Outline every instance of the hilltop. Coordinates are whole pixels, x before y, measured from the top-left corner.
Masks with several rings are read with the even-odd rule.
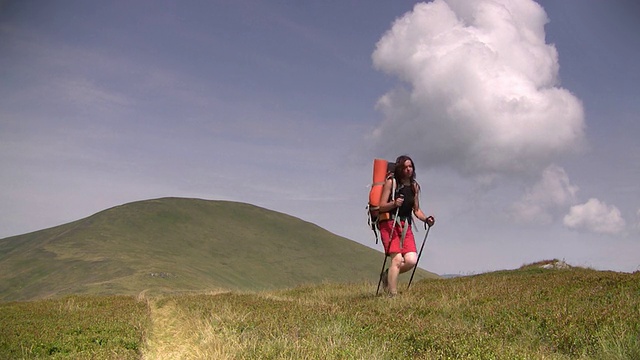
[[[336,235],[313,224],[294,217],[245,203],[181,198],[161,198],[130,203],[110,208],[83,219],[55,227],[0,240],[0,300],[30,300],[70,294],[131,295],[141,293],[216,290],[222,289],[248,291],[280,289],[307,284],[377,281],[382,253],[348,239]],[[416,279],[439,276],[420,269],[416,273]]]

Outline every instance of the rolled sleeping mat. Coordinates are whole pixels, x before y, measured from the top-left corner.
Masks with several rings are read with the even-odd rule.
[[[373,166],[373,180],[369,196],[369,210],[372,217],[377,217],[379,210],[380,201],[384,183],[390,168],[390,164],[387,160],[381,159],[374,159]]]

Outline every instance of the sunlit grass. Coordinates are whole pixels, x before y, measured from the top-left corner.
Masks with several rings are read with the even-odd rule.
[[[214,335],[204,348],[221,357],[239,359],[263,358],[392,359],[396,358],[461,359],[633,359],[639,349],[637,340],[640,330],[638,323],[640,303],[640,275],[606,273],[583,269],[559,270],[524,269],[514,272],[503,272],[446,280],[427,280],[416,283],[415,287],[393,299],[373,296],[374,284],[329,285],[300,287],[284,291],[252,294],[231,293],[168,298],[163,300],[182,310],[187,318],[197,319],[200,334],[206,331]]]
[[[640,354],[640,273],[625,274],[584,269],[546,270],[530,266],[514,271],[505,271],[451,279],[417,281],[409,291],[403,286],[398,297],[375,296],[375,283],[309,285],[269,292],[224,292],[149,296],[137,301],[127,300],[125,308],[138,309],[130,314],[115,310],[98,337],[96,327],[89,339],[103,339],[103,347],[114,345],[112,358],[130,358],[159,359],[393,359],[404,358],[427,359],[638,359]],[[3,341],[0,356],[17,354],[23,358],[36,358],[53,349],[52,344],[70,344],[54,354],[60,358],[76,358],[74,354],[98,353],[96,345],[81,333],[73,334],[72,329],[85,326],[80,317],[72,317],[62,332],[69,334],[64,342],[59,337],[35,335],[37,326],[61,326],[57,313],[61,311],[67,315],[82,312],[77,309],[96,307],[91,312],[101,313],[102,303],[96,300],[86,302],[76,299],[45,302],[3,304],[1,311]],[[24,338],[4,337],[15,325],[25,332]],[[29,324],[15,315],[25,315],[31,307],[34,313]],[[122,298],[104,297],[105,304],[122,302]],[[135,344],[129,353],[126,344]],[[49,308],[44,312],[37,312],[40,307]],[[7,309],[14,317],[6,317]],[[59,332],[48,328],[50,334]]]

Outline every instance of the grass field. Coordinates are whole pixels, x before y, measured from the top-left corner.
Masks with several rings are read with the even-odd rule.
[[[33,359],[40,358],[63,359],[139,359],[142,349],[145,331],[149,326],[149,312],[147,304],[131,297],[119,296],[102,297],[98,296],[82,297],[73,296],[60,299],[29,302],[20,302],[0,303],[0,359]]]
[[[538,263],[518,269],[450,279],[425,279],[414,283],[409,291],[404,284],[398,297],[374,296],[376,284],[371,282],[311,285],[281,290],[254,292],[223,291],[204,293],[177,293],[172,295],[108,296],[67,297],[54,300],[0,303],[0,358],[25,359],[49,357],[63,359],[353,359],[640,359],[640,273],[627,274],[578,268],[562,269],[541,269]]]

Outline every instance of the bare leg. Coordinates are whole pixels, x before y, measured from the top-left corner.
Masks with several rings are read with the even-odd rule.
[[[410,252],[405,254],[403,258],[404,260],[401,267],[399,269],[399,273],[403,273],[413,269],[417,262],[417,253],[413,252]]]
[[[388,270],[388,282],[389,286],[388,289],[390,294],[395,295],[397,292],[397,279],[400,271],[400,267],[401,267],[404,261],[402,254],[398,253],[390,254],[391,259],[391,263]]]
[[[404,255],[397,253],[390,254],[391,259],[391,263],[388,272],[388,289],[390,294],[394,295],[397,293],[398,275],[402,273],[406,272],[410,270],[415,266],[417,259],[417,255],[415,252],[411,252]]]

